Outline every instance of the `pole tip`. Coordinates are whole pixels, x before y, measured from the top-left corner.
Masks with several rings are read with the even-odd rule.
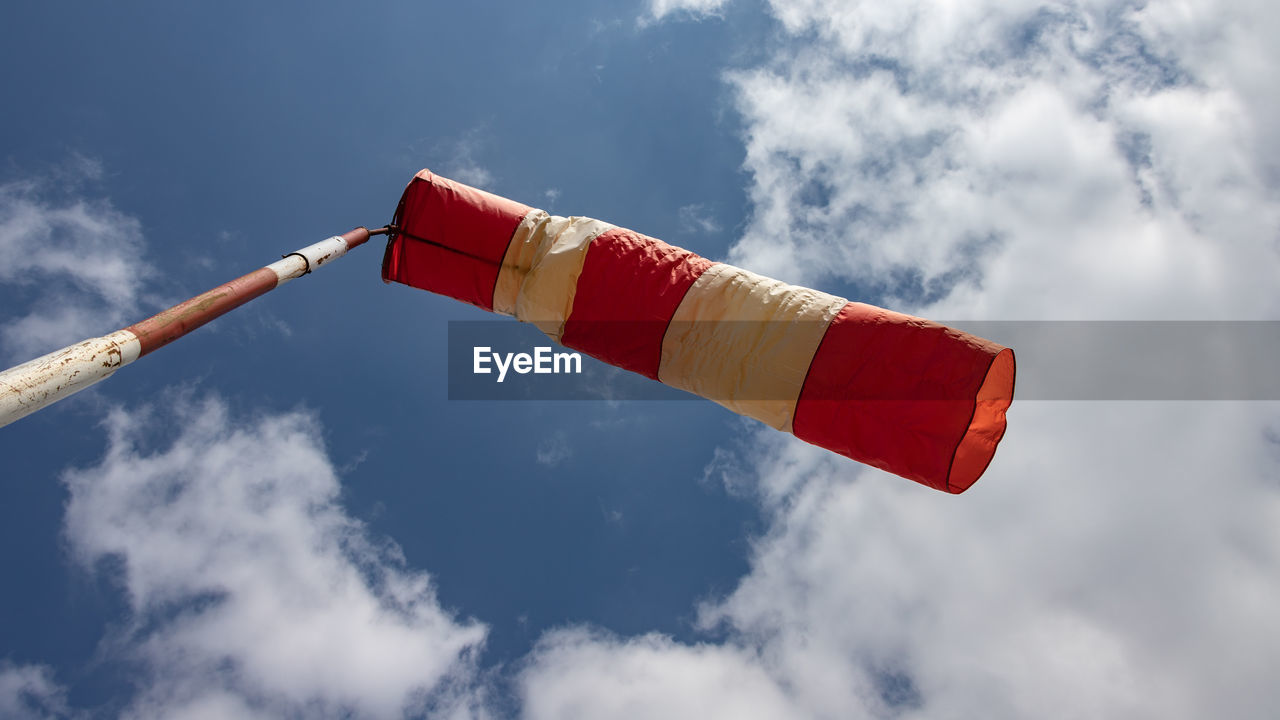
[[[348,249],[352,249],[367,242],[374,233],[364,227],[358,227],[341,235],[341,237],[348,247]]]

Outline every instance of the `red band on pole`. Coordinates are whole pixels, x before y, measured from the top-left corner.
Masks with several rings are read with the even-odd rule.
[[[174,340],[232,310],[268,292],[276,287],[279,278],[273,270],[264,267],[240,277],[126,328],[137,336],[141,346],[140,357],[166,345]]]
[[[242,276],[159,313],[125,329],[135,334],[141,346],[140,356],[145,355],[202,326],[222,315],[274,289],[285,280],[271,265]],[[315,265],[333,257],[340,256],[344,251],[330,247],[324,255],[308,258],[307,254],[314,248],[323,247],[323,242],[289,255],[296,256],[308,271]],[[348,250],[367,242],[371,233],[366,227],[359,227],[340,236]]]
[[[353,249],[358,246],[363,244],[369,240],[371,235],[371,231],[364,227],[359,227],[345,233],[340,236],[344,241],[349,249]]]

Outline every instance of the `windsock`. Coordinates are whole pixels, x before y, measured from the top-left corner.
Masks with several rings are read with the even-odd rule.
[[[986,470],[1003,435],[1014,386],[1015,362],[1012,349],[937,323],[778,281],[595,219],[556,216],[422,170],[411,180],[397,207],[382,266],[383,279],[438,293],[534,324],[556,342],[613,365],[696,394],[820,447],[946,492],[961,493]]]

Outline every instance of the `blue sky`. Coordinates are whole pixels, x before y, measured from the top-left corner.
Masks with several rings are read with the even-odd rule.
[[[448,322],[487,316],[446,298],[380,282],[377,242],[140,361],[94,389],[0,431],[0,717],[1024,717],[1028,716],[1269,717],[1280,704],[1269,670],[1279,664],[1280,418],[1273,403],[1014,402],[1009,433],[988,474],[965,496],[948,497],[801,444],[704,402],[449,402],[445,369]],[[789,281],[927,316],[979,320],[1274,320],[1280,312],[1280,97],[1272,87],[1278,12],[1246,2],[905,2],[655,0],[635,3],[210,5],[199,9],[160,3],[6,8],[0,27],[0,83],[11,110],[0,117],[0,358],[5,366],[121,326],[331,234],[388,221],[404,184],[422,166],[557,214],[591,215]]]

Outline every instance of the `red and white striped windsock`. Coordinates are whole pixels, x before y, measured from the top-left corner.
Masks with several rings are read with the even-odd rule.
[[[957,494],[971,486],[986,469],[1004,432],[1014,387],[1015,361],[1010,348],[932,322],[771,279],[731,265],[714,262],[664,242],[590,218],[556,216],[421,170],[401,197],[383,263],[383,278],[445,295],[532,323],[562,345],[711,400],[811,443],[937,489]]]

